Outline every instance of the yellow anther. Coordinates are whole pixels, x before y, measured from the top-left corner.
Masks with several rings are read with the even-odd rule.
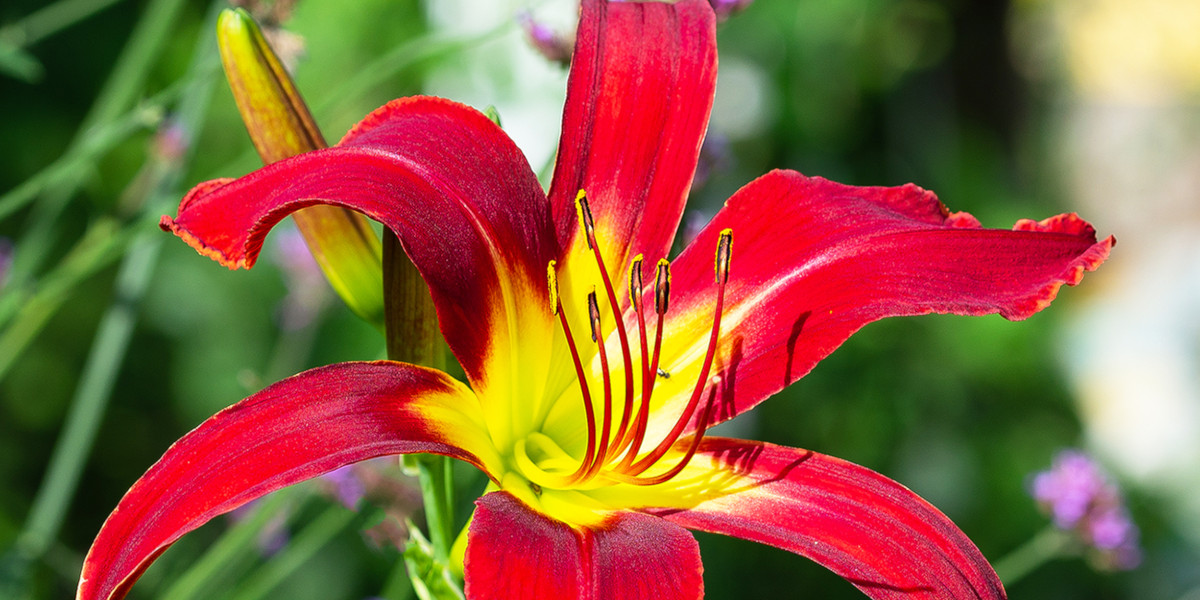
[[[720,234],[716,256],[716,283],[723,284],[727,282],[728,278],[731,257],[732,229],[725,229]]]
[[[550,306],[553,314],[557,315],[559,311],[558,288],[556,273],[556,260],[550,260],[547,267],[547,276],[549,295]]]

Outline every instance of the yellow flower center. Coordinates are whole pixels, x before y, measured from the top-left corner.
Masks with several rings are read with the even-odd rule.
[[[730,229],[720,232],[716,255],[717,298],[705,355],[687,404],[676,418],[673,427],[656,443],[646,439],[652,397],[658,380],[672,376],[659,368],[664,319],[670,303],[670,263],[664,259],[657,263],[654,282],[654,312],[657,322],[652,343],[649,338],[642,300],[642,255],[632,260],[629,284],[630,303],[637,322],[636,340],[640,345],[640,365],[633,364],[630,340],[633,336],[625,330],[622,311],[602,256],[586,195],[581,191],[577,199],[582,230],[599,271],[604,293],[615,326],[624,380],[624,398],[615,398],[601,305],[594,288],[587,296],[588,325],[599,363],[599,382],[589,381],[560,298],[555,261],[548,263],[547,272],[550,307],[565,337],[575,371],[588,439],[581,456],[564,450],[554,438],[535,430],[514,443],[511,456],[515,472],[508,475],[526,480],[502,481],[500,487],[523,486],[541,501],[544,491],[579,492],[620,484],[648,486],[667,482],[683,471],[692,459],[712,417],[715,390],[702,400],[716,352],[726,283],[728,279],[732,237]],[[681,440],[693,419],[698,425],[688,440]],[[640,368],[640,388],[635,391],[634,370]],[[592,393],[597,388],[589,383],[598,383],[601,394]]]

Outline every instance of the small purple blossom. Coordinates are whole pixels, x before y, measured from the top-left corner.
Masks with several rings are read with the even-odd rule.
[[[712,174],[726,170],[733,164],[733,157],[728,137],[718,132],[710,130],[703,141],[697,167],[693,178],[692,189],[697,189],[703,186]]]
[[[311,324],[329,303],[332,297],[320,267],[312,255],[302,235],[294,228],[281,230],[280,234],[272,237],[275,251],[271,255],[274,262],[279,265],[285,277],[288,293],[281,302],[280,311],[281,328],[292,331],[301,329]]]
[[[322,480],[328,484],[327,488],[337,500],[348,509],[354,510],[365,495],[367,491],[365,483],[355,470],[356,464],[347,465],[321,476]]]
[[[3,290],[7,282],[9,271],[12,265],[14,248],[12,243],[8,238],[0,237],[0,290]]]
[[[284,548],[290,540],[290,533],[287,526],[287,522],[292,512],[291,508],[285,506],[270,517],[257,534],[255,541],[255,545],[260,555],[265,558],[269,558]],[[251,517],[261,508],[261,498],[238,507],[229,513],[229,518],[235,523],[243,521]]]
[[[1083,543],[1097,551],[1097,559],[1102,567],[1115,570],[1133,569],[1140,561],[1139,532],[1124,504],[1119,489],[1093,459],[1080,450],[1063,450],[1055,458],[1050,469],[1037,474],[1032,481],[1031,493],[1034,498],[1051,517],[1056,527],[1076,534]]]
[[[156,131],[153,142],[152,149],[154,156],[165,163],[176,164],[183,160],[186,155],[191,143],[191,136],[184,124],[179,119],[171,117],[165,120]]]
[[[724,20],[749,6],[754,0],[709,0],[717,16],[718,20]]]
[[[549,60],[565,66],[570,63],[575,40],[573,34],[566,34],[556,31],[543,23],[536,21],[528,11],[524,11],[517,14],[517,21],[525,32],[528,40],[539,53]]]

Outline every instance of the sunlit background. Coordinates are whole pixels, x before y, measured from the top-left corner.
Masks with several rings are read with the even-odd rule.
[[[935,316],[879,322],[865,328],[804,379],[736,423],[727,433],[807,448],[863,464],[906,484],[949,515],[994,563],[1027,550],[1052,523],[1031,495],[1034,477],[1065,448],[1084,448],[1119,482],[1140,536],[1141,564],[1131,571],[1108,570],[1094,551],[1051,559],[1008,587],[1013,598],[1200,600],[1200,34],[1200,4],[1192,0],[1032,0],[985,2],[946,0],[757,0],[719,25],[720,72],[714,112],[682,235],[703,225],[734,190],[774,167],[861,185],[917,183],[992,227],[1074,210],[1119,241],[1109,262],[1028,321]],[[382,338],[339,303],[286,228],[271,234],[264,260],[252,271],[228,272],[156,227],[191,185],[208,178],[244,174],[259,164],[219,70],[213,33],[214,14],[227,3],[170,0],[5,0],[0,12],[0,434],[0,598],[71,597],[84,552],[123,492],[175,439],[218,410],[291,373],[330,362],[383,357]],[[571,37],[577,10],[571,0],[281,0],[251,8],[273,33],[327,138],[333,141],[367,112],[394,97],[428,92],[499,111],[504,126],[541,173],[554,159],[567,69],[546,55]],[[172,548],[133,590],[132,598],[405,598],[401,557],[405,517],[420,522],[419,500],[394,463],[384,461],[305,486],[235,518],[220,518]],[[699,534],[709,598],[859,598],[854,587],[803,558],[738,540]],[[462,469],[461,520],[484,481]],[[368,498],[348,511],[344,493]]]

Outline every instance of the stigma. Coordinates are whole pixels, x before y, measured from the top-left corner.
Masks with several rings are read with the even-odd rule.
[[[587,325],[599,364],[599,381],[589,381],[559,293],[556,261],[550,261],[546,269],[550,308],[563,331],[577,377],[587,435],[586,448],[572,473],[552,476],[554,487],[570,488],[585,485],[609,484],[656,485],[670,480],[683,471],[694,456],[713,416],[715,389],[707,389],[720,334],[721,317],[731,261],[732,233],[729,229],[720,232],[716,250],[715,269],[716,300],[704,358],[688,400],[669,431],[660,439],[647,439],[650,409],[657,379],[669,379],[672,375],[659,366],[664,333],[664,319],[670,308],[670,262],[660,258],[653,271],[653,307],[643,307],[644,257],[638,254],[631,262],[628,285],[630,306],[636,321],[636,331],[626,331],[625,319],[601,251],[586,194],[582,189],[576,198],[579,220],[586,245],[598,268],[602,290],[592,289],[586,298]],[[622,396],[618,398],[613,394],[612,360],[621,360],[624,383]],[[621,357],[610,357],[606,341],[614,329]],[[633,364],[631,343],[639,344],[640,365]],[[656,321],[652,340],[647,325],[647,314]],[[635,390],[633,371],[640,368],[640,387]],[[685,441],[684,433],[694,420],[697,426]]]

